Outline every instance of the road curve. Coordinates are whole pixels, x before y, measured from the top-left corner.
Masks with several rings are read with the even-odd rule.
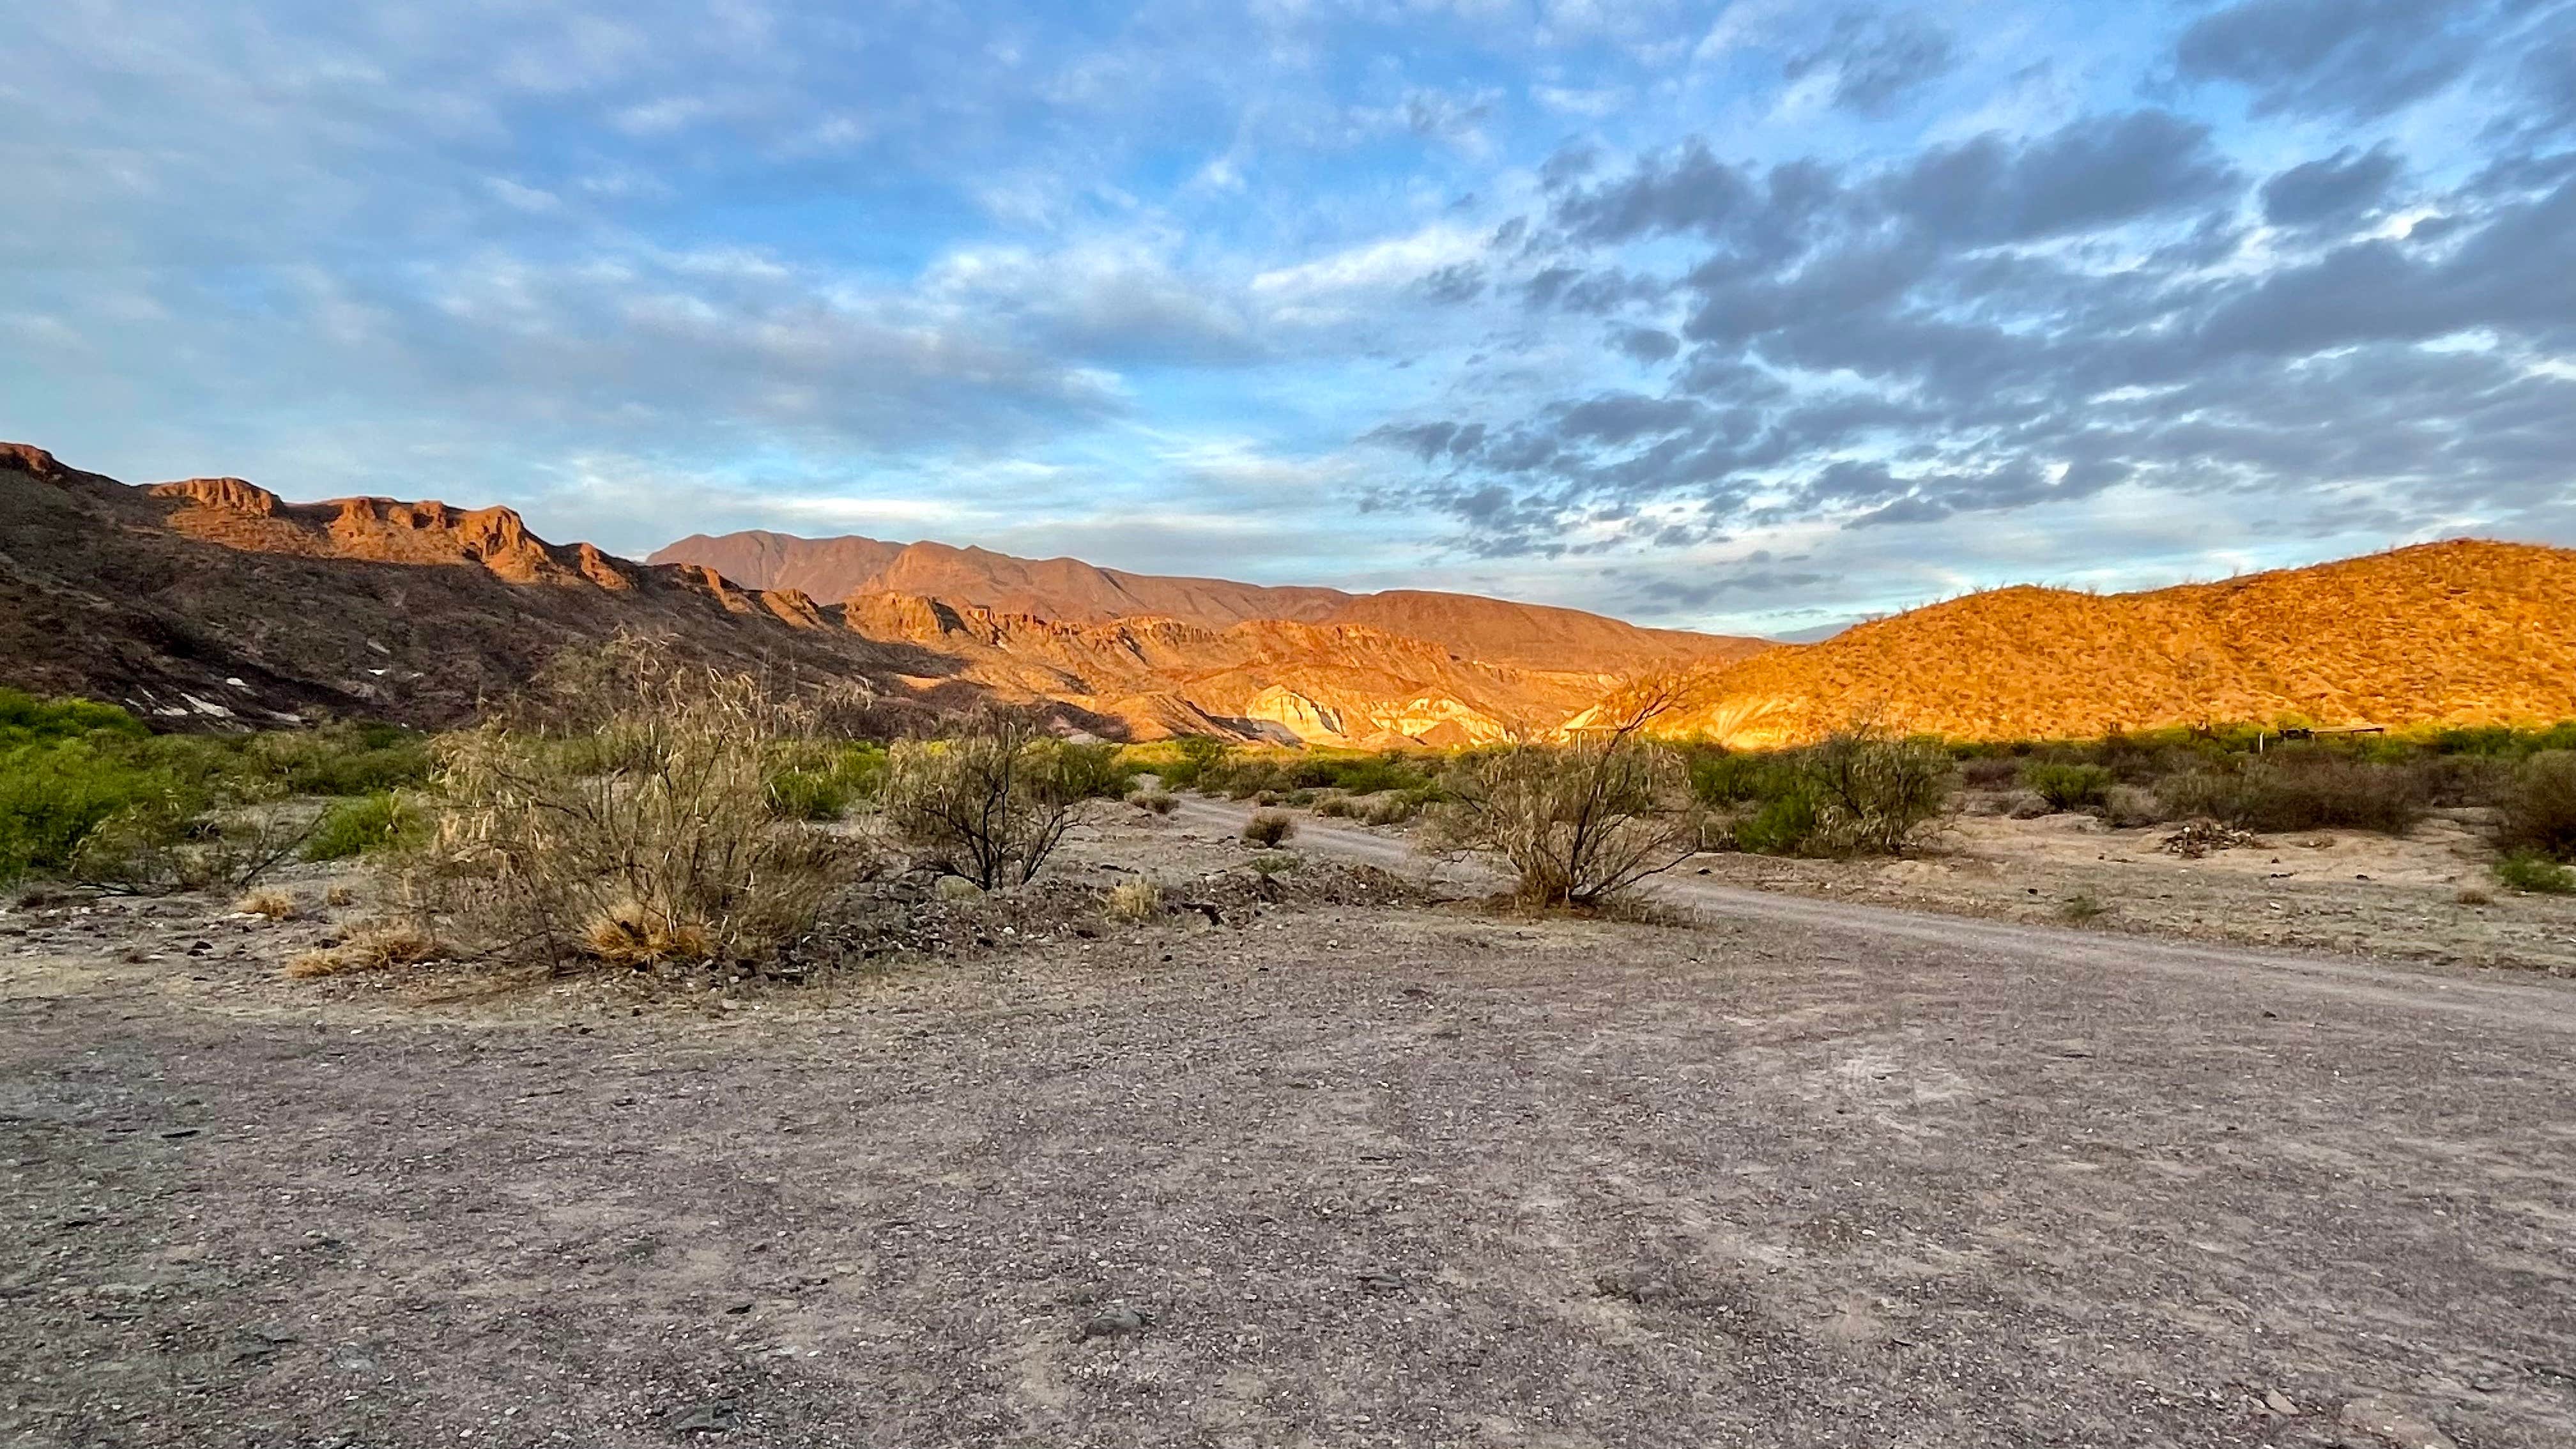
[[[1810,928],[1821,933],[1978,950],[1995,956],[2120,972],[2265,979],[2267,986],[2301,990],[2339,1000],[2469,1017],[2528,1030],[2576,1035],[2576,983],[2367,958],[2277,951],[1988,920],[1762,891],[1674,874],[1648,880],[1644,892],[1661,904],[1718,918],[1746,919]],[[1448,879],[1494,879],[1491,870],[1469,861],[1433,861],[1415,852],[1407,839],[1300,812],[1296,844],[1304,849],[1408,873],[1434,872]],[[1174,819],[1200,831],[1229,836],[1239,832],[1255,807],[1193,795],[1181,795]]]

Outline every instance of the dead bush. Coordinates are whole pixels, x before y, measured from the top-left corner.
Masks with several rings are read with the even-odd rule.
[[[258,916],[271,921],[293,920],[300,912],[293,896],[278,889],[263,889],[249,893],[233,903],[234,913]]]
[[[1158,918],[1163,913],[1164,891],[1159,883],[1141,878],[1120,883],[1108,892],[1104,904],[1104,914],[1113,920],[1134,924]]]
[[[284,973],[293,978],[308,979],[366,970],[380,970],[432,960],[446,949],[436,936],[416,920],[388,919],[357,923],[338,944],[302,953],[288,964]]]
[[[1253,815],[1243,827],[1242,837],[1246,842],[1266,849],[1276,847],[1295,836],[1296,830],[1295,820],[1285,813],[1274,811],[1260,811]]]
[[[1036,717],[1020,711],[992,707],[967,718],[945,739],[898,742],[891,751],[884,793],[883,818],[897,836],[923,852],[926,864],[988,890],[1031,881],[1093,799],[1114,795],[1119,782],[1112,750],[1105,746],[1077,744],[1053,737]]]
[[[1644,738],[1646,726],[1682,703],[1682,684],[1672,679],[1655,679],[1636,684],[1593,717],[1602,723],[1564,745],[1518,744],[1461,761],[1445,782],[1455,798],[1435,813],[1425,843],[1435,850],[1487,850],[1504,858],[1513,873],[1516,899],[1533,907],[1598,908],[1623,897],[1643,880],[1675,866],[1698,848],[1700,830],[1687,764],[1680,754]]]
[[[574,665],[590,690],[574,709],[523,712],[442,741],[437,782],[443,806],[434,832],[403,856],[403,880],[420,907],[449,922],[458,946],[478,957],[563,969],[585,963],[632,967],[755,961],[801,932],[856,863],[848,843],[779,816],[770,795],[771,760],[808,722],[800,707],[772,698],[755,678],[667,664],[651,641],[621,640]]]
[[[2552,750],[2534,754],[2517,770],[2498,796],[2499,814],[2495,844],[2506,854],[2532,854],[2563,862],[2576,861],[2576,751]]]

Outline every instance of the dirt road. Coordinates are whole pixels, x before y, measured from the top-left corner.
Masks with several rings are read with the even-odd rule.
[[[28,938],[0,969],[0,1445],[1961,1445],[2565,1445],[2576,1440],[2576,997],[2561,986],[2332,961],[2248,960],[2136,941],[1715,896],[1694,928],[1497,920],[1446,910],[1297,907],[1260,915],[1024,942],[835,992],[757,996],[732,1012],[528,1005],[430,1010],[328,1003],[224,946],[190,956],[187,920],[133,926],[132,961]],[[1085,845],[1101,861],[1217,857],[1204,815]]]
[[[1664,905],[1721,919],[1763,921],[1896,945],[1966,946],[2005,960],[2043,960],[2065,966],[2114,973],[2168,973],[2240,983],[2258,979],[2281,989],[2482,1019],[2490,1024],[2564,1036],[2576,1030],[2576,991],[2561,983],[2487,972],[2432,971],[2412,964],[2154,940],[2144,937],[1958,917],[1752,889],[1699,879],[1685,870],[1653,877],[1643,884],[1643,894]],[[1500,878],[1475,861],[1423,861],[1407,839],[1323,818],[1299,817],[1296,847],[1394,870],[1499,886]],[[1204,833],[1225,838],[1240,833],[1253,807],[1184,795],[1173,818]]]

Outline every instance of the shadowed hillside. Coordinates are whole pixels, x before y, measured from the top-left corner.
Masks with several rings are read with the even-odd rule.
[[[2106,597],[2024,586],[1965,597],[1857,626],[1823,643],[1774,649],[1726,668],[1714,680],[1717,702],[1685,723],[1746,744],[1808,739],[1856,719],[1966,739],[2096,736],[2109,730],[2208,722],[2268,722],[2293,717],[2324,725],[2543,721],[2576,717],[2576,550],[2482,541],[2455,541],[2219,582]]]
[[[363,497],[297,505],[245,480],[215,477],[139,488],[65,466],[39,448],[0,444],[0,684],[116,700],[169,725],[226,729],[341,712],[441,727],[470,718],[479,702],[517,687],[560,650],[632,631],[668,637],[676,651],[717,663],[862,690],[895,712],[957,708],[989,697],[1056,704],[1069,722],[1108,735],[1147,739],[1175,733],[1335,744],[1458,745],[1551,727],[1595,698],[1609,677],[1664,636],[1593,616],[1436,594],[1438,623],[1505,656],[1502,661],[1377,625],[1227,615],[1266,596],[1322,613],[1378,603],[1334,593],[1112,574],[1068,559],[1038,563],[921,544],[888,555],[891,576],[952,594],[961,581],[996,580],[1035,598],[1087,592],[1074,620],[966,604],[921,591],[882,591],[824,603],[798,587],[744,588],[710,566],[624,561],[584,544],[548,544],[513,511]],[[1098,614],[1145,603],[1168,604],[1222,620]]]

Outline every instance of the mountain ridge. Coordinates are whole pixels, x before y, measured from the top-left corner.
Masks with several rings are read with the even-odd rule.
[[[298,504],[238,477],[135,486],[72,468],[32,445],[0,444],[0,684],[119,701],[172,728],[233,728],[360,713],[438,728],[475,718],[483,702],[524,684],[560,650],[643,631],[687,658],[844,691],[878,712],[872,728],[918,728],[936,714],[989,698],[1042,704],[1068,726],[1119,739],[1184,734],[1364,747],[1465,746],[1562,730],[1603,699],[1617,672],[1590,644],[1607,625],[1638,660],[1696,673],[1696,704],[1666,728],[1747,746],[1799,743],[1856,721],[1971,740],[2064,737],[2197,723],[2524,724],[2576,718],[2576,550],[2489,540],[2453,540],[2214,582],[2104,596],[2015,585],[1872,620],[1815,644],[1770,646],[1736,658],[1663,654],[1652,632],[1592,616],[1423,591],[1326,596],[1315,618],[1198,622],[1156,613],[1074,621],[904,591],[822,599],[797,586],[747,587],[711,565],[639,562],[538,537],[514,511],[362,496]],[[928,562],[1090,589],[1081,561],[1013,576],[997,554],[932,550]],[[1139,575],[1116,586],[1142,602],[1168,581]],[[1484,644],[1478,629],[1521,631]]]
[[[1584,611],[1448,592],[1402,589],[1360,594],[1319,586],[1270,586],[1203,577],[1138,574],[1064,557],[1034,559],[929,541],[900,544],[850,534],[821,539],[757,530],[723,535],[694,534],[653,551],[647,562],[705,564],[750,587],[792,586],[826,600],[876,593],[911,594],[1008,613],[1085,623],[1158,616],[1221,627],[1256,619],[1364,625],[1444,644],[1486,662],[1559,672],[1578,659],[1604,674],[1744,657],[1769,646],[1769,641],[1642,626]]]

